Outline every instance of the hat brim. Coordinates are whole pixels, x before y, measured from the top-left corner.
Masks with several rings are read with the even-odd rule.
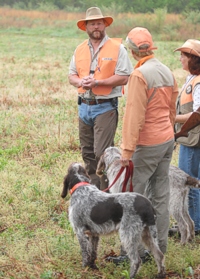
[[[154,46],[152,46],[147,49],[138,49],[139,52],[146,52],[154,50],[157,50],[158,48]]]
[[[177,51],[179,51],[187,53],[192,54],[196,56],[200,57],[200,54],[195,50],[191,48],[185,47],[181,47],[176,49],[175,48],[174,52]]]
[[[86,22],[89,21],[93,20],[104,19],[105,21],[105,23],[106,27],[110,26],[112,24],[113,20],[113,18],[111,17],[103,17],[99,16],[101,17],[94,16],[96,17],[91,17],[93,18],[79,20],[77,23],[78,28],[82,30],[82,31],[86,31]]]

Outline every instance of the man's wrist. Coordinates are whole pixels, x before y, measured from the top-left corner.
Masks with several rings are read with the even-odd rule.
[[[82,85],[83,81],[82,78],[79,83],[79,84],[78,88],[83,87]]]
[[[98,85],[98,80],[95,79],[95,87],[99,86]]]

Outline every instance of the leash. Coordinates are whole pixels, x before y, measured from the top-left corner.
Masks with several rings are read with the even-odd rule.
[[[126,173],[125,178],[122,189],[122,192],[126,192],[126,187],[129,179],[130,177],[130,192],[133,192],[133,186],[132,182],[133,172],[134,168],[133,163],[132,161],[129,161],[129,166],[126,166]]]
[[[126,187],[129,179],[130,177],[130,192],[133,192],[133,186],[132,181],[134,166],[132,161],[130,159],[129,162],[129,166],[124,167],[122,166],[119,172],[111,185],[107,188],[101,191],[105,192],[111,188],[116,182],[124,170],[125,169],[126,169],[125,178],[123,183],[122,192],[126,192]]]
[[[108,190],[113,186],[120,176],[124,170],[125,169],[126,169],[125,178],[123,183],[122,192],[126,192],[126,187],[129,179],[130,177],[130,192],[133,192],[133,186],[132,181],[134,166],[132,161],[130,159],[129,162],[129,166],[123,167],[122,166],[119,172],[111,185],[107,188],[101,191],[103,191],[104,192]],[[71,195],[72,195],[75,190],[80,187],[83,186],[89,185],[89,183],[84,181],[85,182],[80,182],[78,183],[69,191]]]

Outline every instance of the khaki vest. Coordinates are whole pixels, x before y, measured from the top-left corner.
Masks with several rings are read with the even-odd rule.
[[[94,78],[98,80],[105,79],[110,77],[114,75],[117,62],[119,53],[120,45],[122,41],[122,39],[121,39],[115,38],[117,39],[108,39],[100,50],[98,57],[98,60],[97,67],[94,72]],[[75,54],[75,59],[76,67],[79,77],[82,78],[89,75],[90,71],[91,61],[91,55],[90,50],[88,44],[88,40],[85,40],[82,44],[77,47]],[[99,86],[92,88],[92,92],[97,95],[108,95],[110,94],[112,90],[112,86]],[[79,89],[78,87],[78,93],[85,93],[86,89],[85,91],[81,86]]]
[[[159,140],[159,143],[165,142],[174,138],[174,133],[172,125],[170,121],[169,114],[169,109],[168,102],[170,102],[172,93],[173,92],[172,87],[174,87],[175,83],[173,75],[169,68],[163,64],[156,58],[151,58],[153,59],[148,60],[141,66],[137,69],[141,72],[145,79],[147,84],[147,90],[148,101],[145,118],[146,119],[145,124],[140,132],[140,135],[138,144],[143,146],[144,139],[152,139],[153,135],[156,134],[158,135],[157,140]]]
[[[180,114],[186,114],[193,111],[193,98],[192,93],[194,89],[195,86],[199,83],[200,83],[200,75],[198,75],[189,82],[188,83],[179,95],[177,103],[177,113]],[[195,146],[200,147],[200,125],[190,131],[188,137],[181,137],[177,139],[177,142],[186,146],[195,147]],[[176,133],[180,131],[183,124],[177,123],[175,126]]]

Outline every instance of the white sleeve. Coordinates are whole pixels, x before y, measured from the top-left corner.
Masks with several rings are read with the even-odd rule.
[[[121,43],[120,47],[118,59],[117,64],[115,70],[115,74],[120,75],[128,75],[128,76],[132,73],[133,69],[133,67],[128,55],[128,53],[124,45],[122,44]]]
[[[69,75],[73,74],[71,75],[77,75],[78,74],[77,71],[75,61],[75,55],[73,55],[70,62],[69,69]]]
[[[196,111],[200,106],[200,83],[199,83],[194,87],[193,94],[193,111]]]

